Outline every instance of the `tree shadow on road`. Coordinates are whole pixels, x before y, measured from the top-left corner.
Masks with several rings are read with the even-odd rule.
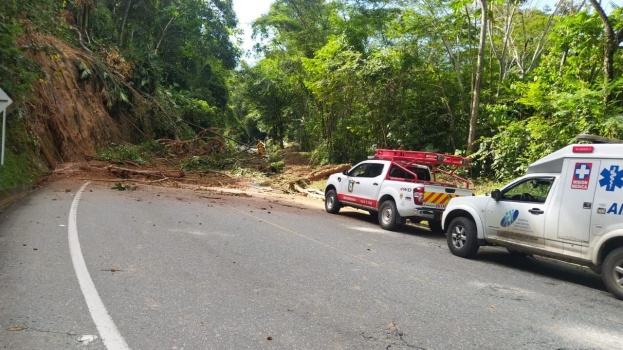
[[[408,222],[407,224],[403,225],[394,232],[425,238],[437,241],[445,241],[445,234],[435,233],[431,232],[427,227],[418,223],[412,223]],[[380,229],[378,218],[376,214],[372,215],[364,211],[359,210],[355,211],[346,211],[340,212],[340,215],[354,219],[370,223],[376,226]]]
[[[502,248],[494,247],[485,247],[476,256],[476,260],[487,263],[505,266],[512,269],[533,273],[537,275],[544,276],[552,279],[551,285],[558,285],[558,281],[568,282],[584,286],[590,288],[602,291],[606,291],[605,287],[600,276],[596,274],[586,267],[581,266],[538,256],[533,257],[529,256],[519,256],[509,253]]]

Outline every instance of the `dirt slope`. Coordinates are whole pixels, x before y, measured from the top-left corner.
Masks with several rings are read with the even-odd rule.
[[[47,180],[52,181],[61,178],[108,181],[112,183],[119,182],[133,186],[144,184],[180,187],[186,186],[232,188],[269,188],[285,193],[296,193],[313,182],[327,177],[329,172],[341,171],[344,167],[337,168],[333,166],[318,167],[310,163],[306,155],[294,151],[282,150],[285,166],[284,171],[261,178],[216,171],[180,172],[179,160],[165,159],[152,166],[139,166],[135,164],[110,164],[91,160],[99,147],[105,147],[111,142],[119,143],[132,141],[131,130],[136,131],[134,116],[116,109],[114,114],[110,112],[110,84],[120,84],[131,89],[124,81],[124,76],[102,63],[91,53],[72,46],[55,37],[44,34],[29,34],[22,37],[19,44],[26,50],[28,57],[37,63],[46,75],[33,86],[35,95],[25,107],[28,121],[42,153],[50,168],[54,170]],[[266,163],[265,159],[250,159],[250,163]],[[110,74],[106,75],[94,71],[101,68]],[[137,96],[132,96],[136,107]]]
[[[35,98],[26,107],[31,127],[39,142],[42,153],[52,169],[59,163],[83,160],[95,154],[95,149],[109,141],[121,141],[128,138],[121,130],[119,123],[110,116],[106,109],[102,86],[90,79],[81,80],[78,67],[82,62],[88,65],[96,62],[94,57],[74,48],[66,43],[49,35],[34,34],[22,37],[20,45],[28,48],[28,56],[40,66],[46,75],[46,79],[40,79],[34,86]]]

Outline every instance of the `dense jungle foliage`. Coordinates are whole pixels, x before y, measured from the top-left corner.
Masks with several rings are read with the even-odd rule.
[[[617,138],[623,138],[623,11],[616,2],[561,0],[547,2],[519,0],[278,0],[252,24],[257,43],[252,63],[245,61],[236,41],[238,23],[230,0],[5,0],[0,6],[0,86],[14,98],[16,104],[9,112],[11,118],[30,118],[20,112],[35,81],[46,78],[34,63],[24,57],[24,51],[33,49],[17,44],[24,33],[45,32],[98,55],[127,79],[129,85],[165,107],[173,119],[161,120],[152,114],[154,129],[134,139],[169,137],[190,138],[204,128],[222,128],[230,139],[249,144],[268,137],[277,145],[295,142],[321,162],[356,162],[370,153],[374,147],[425,150],[469,155],[475,159],[472,177],[504,179],[517,175],[536,159],[573,141],[577,134],[588,133]],[[112,114],[135,108],[124,85],[109,85],[116,97],[108,110]]]

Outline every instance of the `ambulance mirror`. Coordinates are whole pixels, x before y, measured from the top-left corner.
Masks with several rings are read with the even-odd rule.
[[[499,189],[496,189],[491,192],[491,199],[492,197],[495,201],[499,201],[501,197],[501,193]]]

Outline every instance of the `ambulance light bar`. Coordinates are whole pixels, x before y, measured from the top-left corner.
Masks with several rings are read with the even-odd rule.
[[[594,146],[575,146],[572,148],[573,152],[574,153],[593,153],[594,149]]]

